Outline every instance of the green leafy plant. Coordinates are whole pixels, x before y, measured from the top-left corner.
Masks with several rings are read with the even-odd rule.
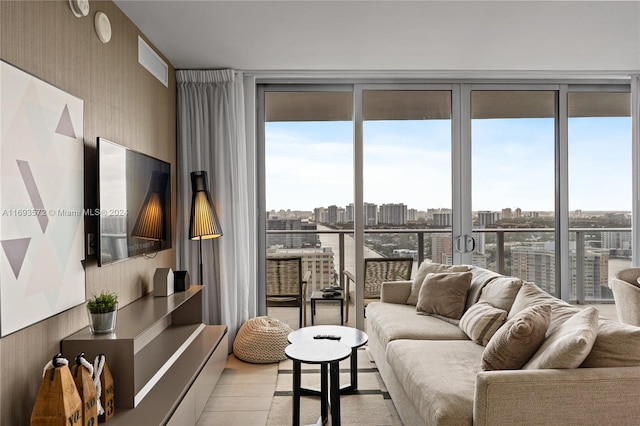
[[[98,295],[93,295],[87,302],[87,307],[91,313],[107,313],[117,310],[118,296],[115,292],[107,292],[103,291]]]

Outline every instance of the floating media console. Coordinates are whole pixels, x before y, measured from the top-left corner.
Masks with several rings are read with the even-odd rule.
[[[63,354],[71,359],[81,352],[85,352],[87,359],[93,359],[99,354],[104,353],[114,379],[115,387],[116,415],[110,420],[110,425],[153,424],[195,424],[225,365],[228,351],[227,326],[208,326],[201,322],[202,286],[191,286],[189,290],[164,297],[155,297],[152,292],[119,310],[116,331],[110,334],[92,334],[88,327],[64,339],[61,343]]]

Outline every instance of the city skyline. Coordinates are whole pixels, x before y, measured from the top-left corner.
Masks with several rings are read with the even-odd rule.
[[[322,205],[347,205],[353,202],[353,126],[351,122],[330,121],[326,122],[271,122],[266,125],[266,166],[267,210],[278,209],[311,210]],[[501,210],[505,204],[527,211],[553,211],[555,189],[554,132],[552,119],[495,119],[491,120],[473,120],[472,175],[472,210]],[[450,122],[446,120],[381,121],[364,122],[364,198],[375,204],[403,203],[423,211],[432,208],[451,208],[451,161]],[[569,210],[600,211],[631,211],[631,160],[630,128],[628,117],[572,118],[569,122]]]

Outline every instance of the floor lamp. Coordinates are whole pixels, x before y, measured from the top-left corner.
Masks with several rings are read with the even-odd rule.
[[[223,235],[215,209],[210,194],[208,187],[207,171],[196,171],[191,173],[192,193],[192,199],[189,232],[189,239],[199,241],[199,280],[198,284],[203,285],[202,240],[217,238]]]

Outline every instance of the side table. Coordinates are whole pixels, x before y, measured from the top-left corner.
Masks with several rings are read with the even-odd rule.
[[[317,341],[325,341],[325,339],[313,339],[318,335],[333,335],[341,337],[339,342],[344,344],[351,348],[350,369],[350,384],[342,387],[339,393],[346,394],[357,392],[358,382],[357,371],[358,367],[357,354],[359,348],[368,342],[368,335],[361,330],[351,327],[327,325],[314,326],[304,327],[294,331],[287,336],[290,343],[303,343],[305,344]],[[303,388],[302,392],[309,395],[319,395],[318,390]]]
[[[337,341],[327,340],[314,340],[294,343],[285,348],[285,355],[293,361],[293,399],[292,422],[294,426],[300,426],[301,369],[301,363],[312,364],[319,364],[321,368],[321,415],[320,424],[324,425],[327,421],[329,400],[330,397],[331,426],[337,426],[341,425],[340,416],[339,362],[351,355],[351,347]],[[327,381],[327,371],[328,367],[330,378],[330,391]]]
[[[310,299],[311,309],[311,320],[312,326],[314,323],[314,319],[316,311],[316,303],[319,301],[335,302],[339,302],[340,306],[341,325],[344,325],[344,290],[340,289],[336,289],[334,295],[328,296],[325,292],[321,290],[317,290],[313,292]]]

